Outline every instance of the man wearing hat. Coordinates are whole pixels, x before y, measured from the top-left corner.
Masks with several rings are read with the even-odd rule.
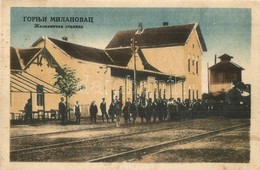
[[[106,117],[107,121],[108,122],[109,122],[108,117],[109,119],[106,109],[106,105],[105,98],[102,98],[102,102],[100,104],[100,108],[102,115],[102,122],[104,122],[104,117]]]
[[[61,116],[61,125],[66,125],[66,104],[64,103],[64,99],[65,98],[61,97],[61,101],[59,103],[59,113]]]
[[[96,101],[92,101],[90,106],[90,110],[91,122],[97,123],[96,122],[96,121],[98,110],[97,106],[95,102]]]
[[[31,99],[28,99],[26,104],[24,108],[25,116],[25,122],[29,121],[28,120],[28,118],[31,122],[32,120],[32,103]]]

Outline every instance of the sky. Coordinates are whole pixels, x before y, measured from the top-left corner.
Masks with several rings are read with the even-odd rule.
[[[211,67],[214,63],[214,55],[220,56],[225,53],[234,57],[232,61],[246,69],[242,73],[242,80],[246,83],[251,83],[250,65],[251,53],[251,9],[241,8],[26,8],[16,7],[11,9],[11,46],[19,48],[29,48],[39,37],[44,36],[60,39],[64,36],[68,37],[69,41],[77,44],[104,49],[109,42],[118,31],[129,30],[138,28],[138,23],[142,22],[144,28],[161,27],[163,22],[168,22],[169,26],[195,23],[199,24],[207,47],[207,51],[203,53],[202,64],[202,85],[203,92],[207,92],[207,62]],[[93,17],[93,22],[75,23],[54,23],[49,22],[49,17]],[[51,25],[82,25],[83,29],[59,28],[34,28],[34,24]],[[48,22],[29,22],[23,17],[48,17]]]

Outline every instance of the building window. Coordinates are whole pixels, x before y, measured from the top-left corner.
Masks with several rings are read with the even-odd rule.
[[[37,96],[37,106],[43,106],[44,101],[43,86],[42,85],[38,85],[36,86]]]
[[[188,59],[188,72],[190,72],[190,59]]]
[[[198,90],[196,90],[196,98],[198,101]]]
[[[111,100],[113,103],[115,96],[115,90],[112,90],[111,93]]]
[[[198,69],[199,65],[198,61],[196,61],[196,74],[198,74]]]
[[[37,96],[37,106],[43,106],[43,93],[38,93]]]
[[[192,99],[194,100],[195,99],[194,90],[193,88],[192,93]]]
[[[119,89],[119,101],[122,102],[123,97],[123,93],[122,86],[120,86]]]
[[[189,101],[191,98],[191,89],[189,89],[188,94]]]

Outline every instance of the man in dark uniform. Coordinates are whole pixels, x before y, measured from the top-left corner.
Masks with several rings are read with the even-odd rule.
[[[157,117],[158,117],[158,100],[156,99],[155,98],[152,104],[152,109],[153,115],[152,113],[153,117],[153,122],[155,122]]]
[[[133,120],[133,124],[135,124],[136,116],[137,118],[138,106],[137,108],[138,105],[136,101],[133,101],[130,105],[130,113],[132,116]]]
[[[124,107],[123,108],[123,115],[125,123],[126,125],[128,123],[130,112],[130,108],[131,104],[130,99],[127,99],[127,100]]]
[[[163,118],[164,114],[163,116],[164,112],[164,106],[163,101],[160,97],[158,103],[157,107],[158,109],[157,108],[159,121],[160,122],[164,121],[163,120]]]
[[[109,108],[108,112],[110,116],[112,122],[114,122],[114,117],[116,110],[115,101],[112,101]]]
[[[66,125],[66,119],[65,121],[66,111],[66,106],[64,102],[64,98],[62,97],[61,96],[61,101],[59,103],[59,113],[61,116],[61,125]]]
[[[170,98],[168,104],[167,103],[168,107],[168,121],[173,121],[171,120],[176,119],[176,116],[174,110],[174,99],[172,98]]]
[[[74,108],[74,111],[76,119],[76,123],[79,124],[80,124],[81,108],[78,101],[77,100]]]
[[[25,122],[29,121],[28,120],[28,118],[31,122],[32,120],[32,104],[31,99],[28,99],[26,104],[24,108],[25,116]]]
[[[118,101],[116,96],[115,103],[115,108],[116,122],[116,127],[120,127],[120,118],[122,110],[122,104],[120,100],[119,99]]]
[[[164,99],[162,101],[162,120],[165,121],[166,121],[167,117],[168,119],[168,114],[167,101],[168,100]]]
[[[147,123],[151,123],[151,116],[153,115],[152,100],[153,99],[149,98],[148,103],[146,109],[146,114],[147,112],[146,117],[146,121]]]
[[[177,111],[178,116],[177,116],[179,120],[182,120],[184,116],[184,107],[183,103],[180,98],[177,98],[177,103],[178,113]]]
[[[92,101],[90,108],[90,110],[91,122],[97,123],[96,122],[96,120],[98,109],[95,103],[95,101]]]
[[[105,98],[102,98],[102,101],[100,105],[100,109],[102,114],[102,122],[104,122],[104,117],[106,117],[107,121],[108,122],[109,122],[108,117],[108,115],[106,109],[106,105]]]

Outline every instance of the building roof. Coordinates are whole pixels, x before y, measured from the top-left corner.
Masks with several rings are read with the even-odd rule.
[[[26,66],[32,59],[41,49],[42,48],[30,48],[26,49],[18,49],[19,54],[21,59],[22,59],[24,65]]]
[[[35,48],[21,49],[17,49],[13,47],[10,47],[10,56],[11,60],[10,61],[11,65],[11,69],[14,70],[20,70],[24,69],[24,65],[25,67],[32,59],[41,49],[42,48]]]
[[[220,58],[221,61],[230,61],[233,57],[227,54],[224,54],[224,55],[217,57]]]
[[[126,48],[106,49],[104,50],[85,46],[76,44],[70,42],[47,37],[46,39],[50,40],[50,41],[60,49],[70,56],[77,59],[103,64],[109,65],[113,65],[125,67],[127,66],[132,57],[132,52],[131,48],[127,47]],[[137,52],[141,59],[145,70],[148,70],[160,72],[160,71],[148,63],[145,57],[140,49],[138,49]],[[37,44],[45,39],[44,37],[40,37],[36,42],[34,42],[32,46],[36,46]]]
[[[111,49],[105,50],[107,54],[111,57],[115,65],[122,66],[127,66],[127,65],[129,62],[132,56],[132,52],[131,48],[123,48],[121,49]]]
[[[104,50],[99,49],[85,46],[80,45],[71,43],[66,41],[58,40],[53,38],[49,38],[49,37],[47,38],[62,50],[69,55],[74,58],[92,62],[104,64],[113,64],[113,61],[109,57]]]
[[[111,49],[107,49],[103,50],[95,48],[79,45],[75,44],[65,41],[59,40],[52,38],[48,37],[49,41],[50,40],[61,49],[69,55],[74,58],[97,63],[111,65],[124,66],[125,68],[128,64],[132,56],[132,52],[131,48]],[[145,69],[155,71],[159,71],[148,63],[147,61],[140,50],[138,50],[138,53],[141,59]]]
[[[131,47],[131,40],[134,36],[136,43],[136,45],[143,48],[148,47],[146,48],[153,47],[160,47],[171,46],[184,45],[188,39],[191,32],[195,29],[196,29],[203,51],[207,50],[200,28],[198,24],[187,24],[189,25],[168,26],[153,28],[148,28],[140,30],[136,29],[135,30],[123,31],[117,32],[116,34],[106,47],[106,49],[111,48]]]
[[[174,77],[178,80],[177,81],[181,80],[185,80],[187,78],[183,75],[173,75],[165,73],[149,70],[137,70],[137,73],[139,78],[145,75],[146,77],[147,75],[154,76],[159,76],[164,79],[167,80],[169,80],[169,77]],[[108,67],[112,68],[112,74],[119,76],[125,76],[126,74],[133,78],[134,71],[132,69],[125,67],[118,66],[114,65],[108,65]]]
[[[210,70],[215,71],[221,71],[223,72],[235,70],[244,70],[244,68],[243,68],[237,64],[231,61],[231,59],[234,57],[227,55],[229,54],[225,54],[223,55],[219,57],[217,57],[221,59],[221,61],[214,65],[209,68]]]
[[[188,39],[193,30],[196,30],[203,50],[206,51],[206,47],[200,28],[198,24],[186,24],[188,25],[168,26],[161,27],[155,28],[148,28],[140,30],[121,31],[117,33],[107,46],[105,50],[85,46],[76,44],[66,41],[56,39],[49,37],[41,37],[32,44],[32,47],[35,47],[39,42],[43,41],[48,40],[54,44],[58,48],[71,57],[82,60],[97,63],[109,65],[113,65],[126,67],[131,59],[132,55],[131,46],[131,38],[135,37],[135,41],[136,41],[139,48],[137,51],[139,55],[145,70],[148,70],[158,72],[162,72],[151,65],[147,60],[142,52],[141,48],[160,47],[180,45],[184,45]],[[11,48],[11,56],[12,60],[11,64],[11,68],[20,70],[24,67],[28,65],[32,59],[42,48],[17,49]]]
[[[13,70],[22,70],[22,67],[20,61],[16,52],[16,49],[14,47],[10,47],[10,68]]]
[[[112,59],[114,63],[114,65],[121,66],[122,66],[126,67],[128,64],[132,57],[132,52],[131,48],[120,48],[116,49],[107,49],[105,50],[107,53]],[[140,48],[137,51],[138,54],[141,60],[144,67],[144,69],[154,71],[160,72],[159,70],[154,67],[150,64],[148,62],[145,57]]]

